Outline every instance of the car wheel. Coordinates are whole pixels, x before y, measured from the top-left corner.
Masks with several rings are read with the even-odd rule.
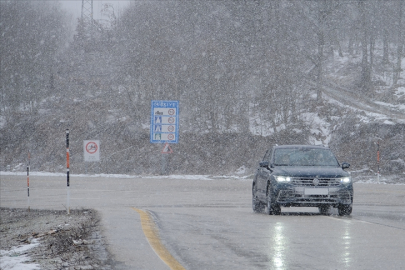
[[[254,212],[257,213],[262,213],[265,207],[265,205],[257,198],[256,194],[256,190],[255,186],[253,186],[252,191],[252,207]]]
[[[341,216],[350,215],[352,212],[352,205],[339,205],[338,208],[338,212],[339,216]]]
[[[272,194],[271,190],[270,185],[268,185],[266,193],[266,203],[267,201],[266,213],[269,215],[274,215],[272,214],[279,215],[281,214],[281,209],[279,205],[277,204],[272,203]]]
[[[280,215],[281,213],[281,209],[280,205],[276,204],[273,203],[273,213],[276,215]]]
[[[321,215],[329,215],[330,213],[330,205],[321,205],[323,206],[319,206],[318,208]]]

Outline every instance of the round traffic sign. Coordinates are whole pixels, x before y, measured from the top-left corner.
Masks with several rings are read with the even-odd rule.
[[[168,122],[172,124],[173,122],[174,124],[175,119],[173,117],[169,117],[168,120]]]
[[[169,115],[174,115],[175,111],[174,109],[169,109],[168,112]]]
[[[168,140],[174,140],[174,134],[168,134]]]
[[[86,145],[85,150],[86,148],[86,152],[90,153],[88,154],[93,154],[97,152],[98,148],[98,147],[97,143],[93,142],[88,142]]]
[[[174,130],[174,126],[170,125],[169,127],[168,125],[168,130],[169,132],[173,132]]]

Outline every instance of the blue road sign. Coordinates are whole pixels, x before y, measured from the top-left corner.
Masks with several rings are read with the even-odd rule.
[[[150,135],[150,143],[178,143],[179,116],[179,101],[152,100],[151,105],[151,112]]]

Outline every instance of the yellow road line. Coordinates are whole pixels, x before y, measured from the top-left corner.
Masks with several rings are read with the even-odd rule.
[[[150,214],[146,212],[136,208],[132,207],[132,209],[138,212],[140,216],[142,228],[145,235],[149,243],[160,258],[164,262],[173,270],[186,270],[170,253],[164,246],[160,240],[158,231],[154,222]]]

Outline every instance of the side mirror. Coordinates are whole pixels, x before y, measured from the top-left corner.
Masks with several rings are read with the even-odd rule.
[[[259,163],[260,167],[268,168],[269,166],[269,162],[267,161],[263,161]]]
[[[350,167],[350,164],[345,162],[343,162],[342,165],[342,169],[346,169]]]

